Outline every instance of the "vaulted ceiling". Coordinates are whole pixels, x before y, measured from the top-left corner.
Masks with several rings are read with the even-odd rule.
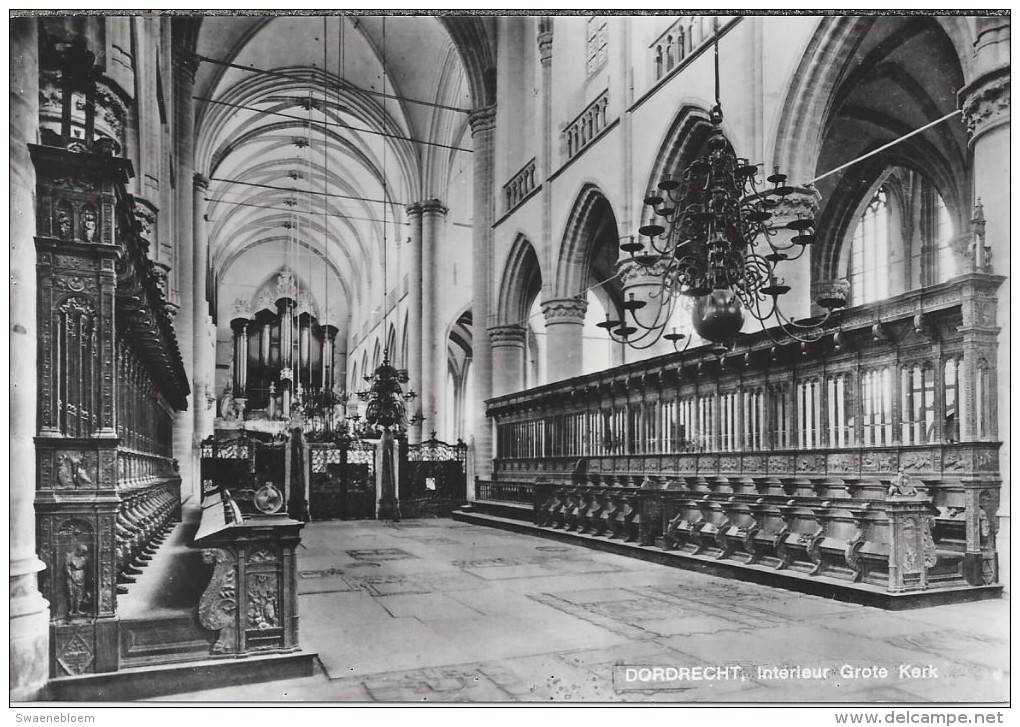
[[[195,83],[196,125],[195,168],[211,180],[206,199],[211,266],[219,286],[220,321],[229,320],[233,301],[254,293],[276,271],[289,266],[302,278],[321,309],[342,326],[358,306],[376,301],[397,282],[397,244],[407,238],[405,204],[431,197],[444,198],[456,155],[470,153],[471,141],[468,124],[472,85],[454,39],[464,28],[433,17],[393,16],[315,16],[251,17],[226,16],[202,18],[194,48],[200,61]],[[387,281],[381,280],[385,239],[387,263]]]

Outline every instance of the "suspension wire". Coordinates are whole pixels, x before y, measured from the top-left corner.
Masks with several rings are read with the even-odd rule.
[[[621,273],[617,273],[601,281],[595,283],[590,286],[585,288],[575,296],[572,296],[567,299],[579,301],[586,300],[587,293],[608,284],[619,277]],[[506,325],[517,326],[526,326],[531,319],[544,314],[540,310],[539,312],[530,314],[525,317]]]
[[[720,75],[719,60],[720,55],[719,46],[719,29],[718,16],[713,16],[714,53],[714,72],[715,94],[715,105],[721,109]]]
[[[387,265],[387,226],[386,222],[388,205],[383,205],[383,253],[382,257],[383,273],[383,283],[382,287],[383,297],[382,303],[383,319],[382,334],[384,338],[383,360],[388,363],[390,353],[388,349],[388,311],[387,300],[388,296]],[[385,93],[387,82],[386,30],[386,16],[382,17],[382,86]],[[387,177],[386,168],[388,144],[383,143],[382,160],[383,164],[382,173],[383,197],[387,197]]]
[[[341,78],[336,85],[338,92],[345,87],[363,94],[391,99],[424,106],[468,114],[472,110],[464,108],[431,102],[362,88]],[[196,61],[209,63],[243,71],[257,74],[294,80],[294,74],[281,71],[276,71],[237,64],[209,57],[197,53],[192,55]],[[334,85],[326,83],[327,87]]]
[[[204,197],[205,201],[221,204],[287,212],[295,212],[303,214],[312,215],[317,214],[317,210],[307,209],[298,209],[287,207],[282,208],[275,206],[244,202],[222,198]],[[384,222],[381,219],[355,216],[338,213],[332,213],[326,212],[324,207],[323,217],[338,218],[352,220],[374,222]],[[405,226],[409,226],[410,223],[394,221],[390,224]]]
[[[323,126],[328,127],[333,127],[405,141],[428,146],[434,146],[462,152],[473,153],[473,149],[454,146],[402,136],[368,128],[355,127],[345,123],[324,121]],[[252,111],[257,113],[282,117],[300,121],[305,121],[302,117],[278,111],[268,110],[245,104],[239,104],[201,96],[192,96],[193,100],[221,105],[236,109]],[[340,104],[339,108],[346,108]]]
[[[329,306],[329,296],[328,265],[323,267],[323,284],[324,306],[320,322],[331,325]],[[322,330],[322,342],[320,350],[321,388],[323,395],[326,389],[325,385],[327,381],[326,372],[327,368],[324,354],[327,335],[325,330]],[[323,71],[328,73],[328,31],[327,18],[323,15]],[[323,192],[326,193],[328,182],[328,157],[325,134],[323,129]],[[330,238],[329,219],[324,205],[323,210],[324,250],[328,256]],[[331,406],[327,420],[332,425],[333,410]],[[323,87],[323,98],[325,102],[327,90]],[[333,369],[333,364],[331,360],[328,368]],[[323,398],[322,402],[329,402],[328,398]],[[335,343],[331,354],[335,354]]]
[[[874,150],[841,165],[812,179],[804,184],[804,186],[812,185],[816,182],[862,161],[929,129],[963,112],[957,109],[936,120],[929,123]]]
[[[354,200],[373,203],[386,204],[390,204],[389,200],[369,198],[352,195],[346,195],[338,193],[320,192],[276,185],[243,181],[243,180],[212,177],[211,181],[255,187],[265,189],[284,191],[300,194]],[[392,202],[392,204],[404,204],[399,202]]]

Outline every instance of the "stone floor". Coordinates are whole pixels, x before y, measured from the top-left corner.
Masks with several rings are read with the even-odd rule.
[[[691,572],[538,538],[447,520],[417,520],[396,524],[377,522],[326,522],[307,525],[298,557],[301,644],[318,653],[323,671],[309,678],[225,688],[168,697],[166,701],[383,701],[387,702],[624,701],[733,702],[996,702],[1009,700],[1008,599],[893,613]],[[781,667],[829,671],[820,678],[798,678]],[[658,682],[654,673],[627,670],[663,666]],[[862,669],[849,677],[839,672],[846,669]]]

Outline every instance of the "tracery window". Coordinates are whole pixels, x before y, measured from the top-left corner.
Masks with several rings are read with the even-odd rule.
[[[852,240],[849,272],[848,276],[851,284],[851,300],[854,305],[871,302],[889,297],[889,206],[887,190],[883,185],[877,192],[862,215]]]
[[[606,63],[608,58],[607,47],[608,34],[606,17],[601,16],[591,16],[587,22],[586,46],[587,68],[587,75],[591,76],[598,72]]]
[[[940,195],[936,195],[936,238],[938,265],[938,278],[939,282],[948,280],[957,274],[957,265],[951,242],[954,236],[953,225],[949,209]]]

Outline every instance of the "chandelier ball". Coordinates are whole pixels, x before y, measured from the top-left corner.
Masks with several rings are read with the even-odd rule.
[[[694,329],[703,339],[713,342],[723,342],[730,341],[738,335],[743,325],[744,315],[739,298],[729,289],[715,289],[709,294],[698,299],[695,303],[692,315]]]

